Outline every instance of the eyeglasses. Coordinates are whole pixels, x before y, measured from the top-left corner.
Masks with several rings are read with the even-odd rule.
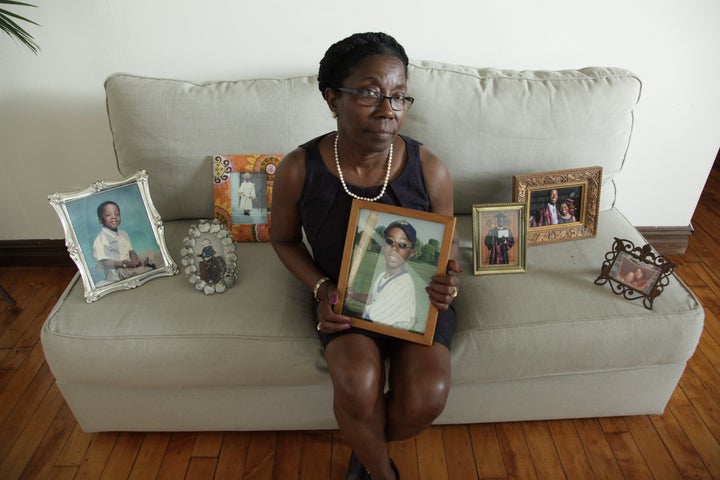
[[[393,111],[401,111],[408,110],[414,102],[414,98],[403,94],[396,94],[389,96],[384,95],[376,91],[369,89],[353,89],[340,87],[336,90],[356,95],[357,100],[360,105],[376,108],[386,99],[390,100],[390,104]]]
[[[388,246],[392,247],[396,245],[397,245],[398,249],[403,250],[411,248],[411,246],[406,243],[402,242],[397,242],[390,238],[384,238],[385,242]]]

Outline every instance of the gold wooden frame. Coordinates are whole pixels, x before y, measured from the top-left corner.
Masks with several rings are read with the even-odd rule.
[[[551,171],[513,176],[513,202],[525,203],[526,207],[526,216],[528,232],[527,239],[527,246],[575,240],[595,237],[597,233],[600,196],[602,181],[602,167],[597,167]],[[549,194],[552,190],[557,190],[561,197],[564,193],[567,198],[572,197],[574,208],[578,214],[573,222],[550,225],[538,225],[533,223],[533,219],[537,213],[537,199],[543,197],[542,193]],[[574,203],[579,200],[579,204]]]
[[[433,274],[445,274],[450,253],[455,226],[455,218],[406,208],[357,200],[353,200],[347,232],[338,286],[340,298],[334,309],[335,313],[349,315],[352,326],[426,345],[432,344],[438,312],[430,302],[424,289]],[[394,222],[410,223],[416,232],[416,241],[413,247],[414,255],[405,262],[406,270],[411,276],[415,289],[416,309],[412,326],[405,328],[367,319],[362,316],[368,303],[345,297],[349,288],[364,296],[369,293],[373,283],[385,268],[384,246],[382,231]]]
[[[473,205],[472,215],[473,225],[473,262],[475,275],[510,273],[520,273],[525,272],[526,262],[526,249],[527,225],[525,212],[526,206],[522,203],[494,203]],[[491,247],[486,244],[492,239],[495,222],[492,220],[499,215],[504,215],[508,220],[505,225],[509,231],[508,240],[513,240],[509,252],[508,263],[504,264],[493,263],[493,259],[489,257]]]

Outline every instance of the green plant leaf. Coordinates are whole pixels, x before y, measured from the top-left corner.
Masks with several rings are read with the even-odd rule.
[[[19,41],[34,53],[37,54],[40,48],[32,36],[17,23],[12,18],[39,26],[37,23],[22,16],[4,9],[0,9],[0,30]],[[10,0],[0,0],[0,4],[36,7],[27,3]]]

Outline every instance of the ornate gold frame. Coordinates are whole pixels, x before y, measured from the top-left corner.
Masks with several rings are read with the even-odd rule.
[[[513,176],[513,202],[518,202],[526,205],[526,217],[528,230],[527,241],[528,246],[596,237],[597,232],[600,196],[602,181],[602,167],[589,167],[585,168],[551,171]],[[553,190],[569,192],[576,197],[574,201],[580,201],[575,207],[579,214],[575,221],[569,223],[550,225],[533,225],[532,220],[536,210],[533,206],[542,192],[548,193]]]

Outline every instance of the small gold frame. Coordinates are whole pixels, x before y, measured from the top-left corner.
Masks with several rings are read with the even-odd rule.
[[[526,261],[526,249],[527,225],[525,212],[526,206],[522,203],[494,203],[473,205],[472,215],[473,225],[473,262],[475,275],[511,273],[525,273]],[[502,227],[498,222],[502,221]]]

